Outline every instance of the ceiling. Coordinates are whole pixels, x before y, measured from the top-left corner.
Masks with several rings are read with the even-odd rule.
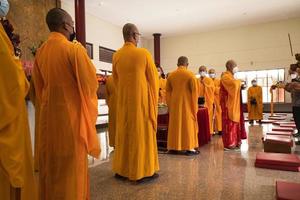
[[[86,0],[86,12],[94,15],[103,20],[122,27],[125,23],[130,22],[136,24],[144,37],[151,37],[152,33],[162,33],[162,36],[171,36],[196,33],[235,27],[251,24],[254,24],[300,17],[300,0],[180,0],[93,0]],[[74,0],[62,0],[66,2],[74,2]]]

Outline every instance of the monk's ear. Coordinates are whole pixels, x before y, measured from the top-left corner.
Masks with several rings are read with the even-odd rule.
[[[63,25],[61,26],[64,30],[68,31],[67,25],[68,26],[65,22],[61,24]]]

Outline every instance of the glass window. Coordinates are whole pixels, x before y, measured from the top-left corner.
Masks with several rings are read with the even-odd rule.
[[[271,99],[270,86],[280,81],[284,81],[284,77],[285,77],[284,73],[284,69],[271,69],[273,70],[268,70],[250,71],[246,71],[238,72],[236,76],[238,79],[245,80],[247,85],[246,89],[242,91],[242,95],[243,101],[245,104],[247,101],[247,91],[250,86],[251,88],[251,80],[256,79],[259,86],[261,86],[263,91],[263,102],[266,103],[270,103]],[[273,96],[274,102],[283,102],[285,101],[284,96],[284,89],[277,89],[273,91]]]

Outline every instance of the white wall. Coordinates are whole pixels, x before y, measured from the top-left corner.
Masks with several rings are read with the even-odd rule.
[[[86,42],[94,44],[93,45],[93,53],[94,59],[92,60],[98,70],[100,69],[111,70],[111,64],[99,61],[99,46],[102,46],[110,49],[117,50],[123,45],[122,31],[122,27],[119,27],[112,24],[104,21],[95,16],[90,14],[86,11]],[[67,11],[72,17],[75,22],[74,5],[75,4],[63,1],[62,1],[61,5],[63,9]]]
[[[266,69],[285,67],[289,67],[289,64],[295,62],[294,57],[291,56],[288,38],[288,33],[290,33],[294,52],[300,52],[300,19],[292,19],[288,20],[256,25],[251,25],[225,30],[188,35],[162,38],[161,41],[161,63],[165,70],[166,71],[171,71],[175,69],[178,56],[184,55],[188,57],[190,62],[190,69],[195,73],[200,65],[205,65],[209,67],[214,67],[219,73],[224,71],[224,64],[228,59],[232,59],[236,60],[241,70]],[[153,54],[153,39],[150,39],[146,42],[144,42],[144,47],[149,49]]]

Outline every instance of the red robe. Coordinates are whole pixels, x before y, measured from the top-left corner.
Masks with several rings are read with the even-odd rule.
[[[244,118],[242,110],[242,100],[240,100],[240,110],[241,108],[240,117],[240,122],[235,122],[229,119],[228,112],[227,102],[228,100],[228,93],[222,84],[221,83],[220,92],[220,100],[222,111],[222,130],[223,136],[222,136],[224,148],[230,148],[239,147],[241,144],[241,139],[246,139],[247,137],[244,124]],[[239,97],[242,98],[242,96]]]

